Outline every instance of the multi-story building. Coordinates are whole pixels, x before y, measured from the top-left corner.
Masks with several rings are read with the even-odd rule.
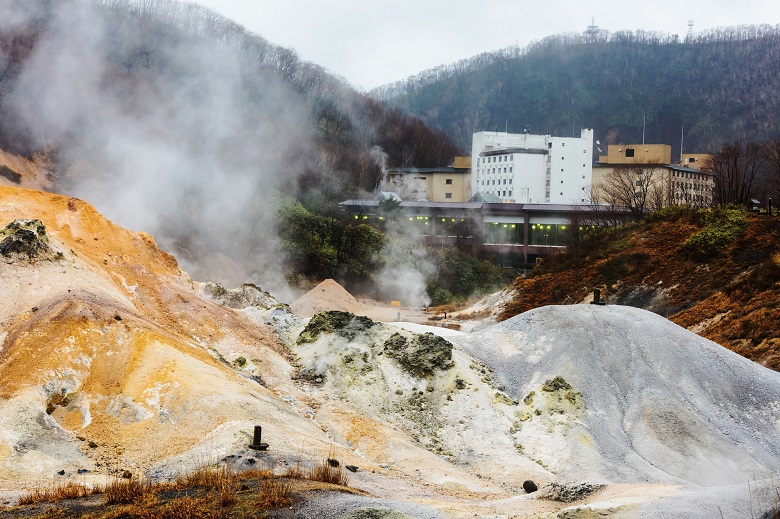
[[[593,183],[592,190],[594,201],[634,206],[641,205],[643,209],[657,209],[665,206],[678,205],[711,206],[714,187],[714,175],[700,169],[707,160],[708,154],[690,154],[682,156],[680,164],[672,164],[671,146],[663,144],[621,144],[608,146],[607,154],[599,157],[599,163],[593,169]]]
[[[434,168],[403,168],[389,169],[387,180],[384,188],[398,194],[401,199],[413,201],[424,200],[435,202],[467,202],[471,196],[469,177],[470,173],[470,157],[455,157],[454,163],[450,166]]]
[[[471,194],[486,193],[498,196],[505,203],[551,203],[576,204],[588,202],[590,186],[592,182],[593,144],[593,129],[582,129],[580,138],[553,137],[549,135],[515,134],[504,132],[478,132],[473,134],[471,168]]]

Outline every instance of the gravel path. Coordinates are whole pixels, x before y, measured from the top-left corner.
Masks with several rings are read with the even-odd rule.
[[[446,517],[436,510],[426,506],[402,501],[395,501],[365,497],[335,492],[323,492],[312,499],[286,510],[275,511],[269,517],[273,519],[319,519],[323,518],[342,519],[442,519]]]

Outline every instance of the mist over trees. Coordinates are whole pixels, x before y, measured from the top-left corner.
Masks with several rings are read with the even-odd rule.
[[[428,167],[446,165],[461,151],[443,132],[429,129],[421,120],[367,97],[318,65],[300,60],[293,50],[277,46],[205,7],[168,0],[2,0],[0,8],[0,149],[23,155],[47,152],[59,167],[56,190],[89,200],[110,218],[123,226],[152,233],[162,246],[174,252],[194,276],[238,283],[259,274],[279,277],[281,256],[272,199],[280,193],[299,199],[308,209],[321,210],[347,197],[371,194],[378,188],[385,167],[413,165]],[[252,279],[273,289],[274,279]]]
[[[451,135],[461,146],[469,146],[474,131],[492,130],[549,134],[563,136],[578,135],[579,128],[593,128],[603,144],[641,142],[644,123],[646,142],[671,144],[674,156],[679,158],[682,127],[686,152],[707,152],[733,141],[762,141],[780,136],[780,75],[780,26],[752,25],[712,29],[687,37],[644,31],[599,31],[551,36],[523,48],[513,47],[428,70],[410,78],[375,89],[370,93],[424,119],[426,123]]]

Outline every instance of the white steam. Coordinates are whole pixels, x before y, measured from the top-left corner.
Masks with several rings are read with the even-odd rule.
[[[386,256],[384,266],[377,278],[377,284],[380,290],[388,299],[400,301],[403,306],[424,307],[428,306],[431,300],[427,293],[427,279],[435,273],[436,266],[428,252],[415,237],[415,230],[405,223],[404,218],[391,224],[388,233],[390,241],[386,249]]]
[[[303,101],[272,72],[261,70],[238,52],[211,39],[194,37],[152,20],[145,33],[137,31],[138,23],[120,8],[99,10],[82,3],[56,2],[44,37],[39,40],[19,77],[16,90],[10,94],[13,109],[40,146],[54,142],[67,169],[63,185],[69,194],[88,200],[113,221],[128,228],[151,232],[164,248],[174,251],[192,275],[214,276],[235,285],[252,275],[262,283],[266,272],[280,272],[270,204],[276,190],[285,182],[295,182],[290,173],[301,169],[292,157],[304,157],[312,144],[306,130],[309,124]],[[22,26],[42,12],[33,1],[30,9],[17,12],[2,21]],[[198,258],[198,266],[186,263],[187,258]]]

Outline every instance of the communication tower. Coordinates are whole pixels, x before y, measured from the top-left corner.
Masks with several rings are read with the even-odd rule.
[[[596,42],[599,32],[599,27],[595,23],[595,17],[592,17],[592,23],[587,28],[585,33],[587,42]]]

